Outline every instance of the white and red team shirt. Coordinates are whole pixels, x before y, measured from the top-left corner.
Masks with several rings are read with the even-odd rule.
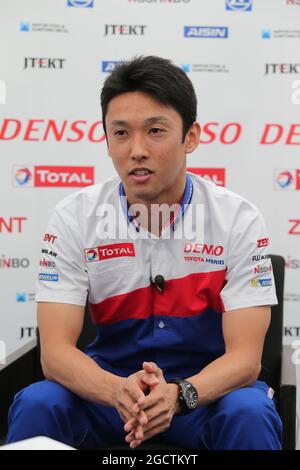
[[[110,178],[103,183],[88,187],[65,198],[56,207],[44,238],[37,290],[36,301],[66,303],[85,306],[88,299],[90,313],[98,333],[95,340],[85,351],[104,369],[121,376],[126,376],[142,368],[143,361],[155,361],[164,372],[166,378],[192,376],[218,357],[224,354],[225,349],[222,331],[222,312],[248,307],[277,304],[272,268],[269,252],[269,240],[263,217],[255,206],[240,196],[191,173],[187,173],[185,192],[181,203],[182,207],[172,224],[163,231],[161,237],[150,237],[128,215],[124,200],[124,189],[119,177]],[[165,280],[163,293],[150,281],[160,274]],[[202,226],[195,226],[194,209],[203,208]],[[109,218],[109,239],[106,234],[107,207],[116,209],[115,215]],[[164,236],[168,229],[171,237]]]

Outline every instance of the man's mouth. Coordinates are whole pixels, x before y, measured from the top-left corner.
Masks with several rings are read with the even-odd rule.
[[[144,182],[148,180],[151,176],[153,173],[153,171],[147,168],[133,168],[129,173],[133,180],[137,182]]]
[[[131,175],[140,176],[144,176],[153,173],[153,171],[147,168],[134,168],[128,173]]]

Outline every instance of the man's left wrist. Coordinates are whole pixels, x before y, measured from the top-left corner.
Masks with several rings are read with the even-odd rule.
[[[172,400],[173,404],[174,415],[177,414],[179,414],[181,410],[179,398],[179,387],[178,385],[173,383],[169,383],[168,386],[171,393]]]

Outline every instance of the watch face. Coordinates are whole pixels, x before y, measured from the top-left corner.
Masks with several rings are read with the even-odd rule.
[[[186,404],[189,409],[193,409],[197,407],[198,401],[198,396],[197,391],[192,384],[187,384],[183,391],[183,396],[185,400]]]

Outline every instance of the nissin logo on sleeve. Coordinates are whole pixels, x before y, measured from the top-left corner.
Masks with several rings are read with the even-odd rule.
[[[216,39],[224,39],[228,38],[229,33],[229,29],[228,27],[218,26],[185,26],[184,29],[184,37],[191,38],[202,38],[211,39],[209,38]]]

